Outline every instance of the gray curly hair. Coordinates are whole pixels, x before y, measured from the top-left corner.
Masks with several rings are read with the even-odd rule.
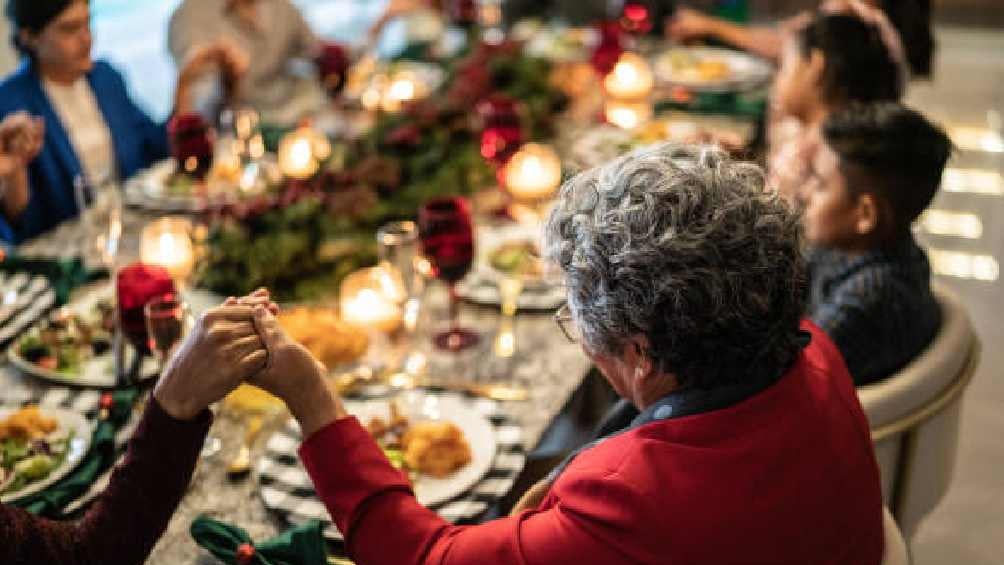
[[[675,374],[682,386],[705,388],[775,376],[791,364],[803,344],[798,332],[808,293],[807,269],[803,255],[799,216],[776,193],[764,189],[763,171],[754,164],[735,162],[717,147],[664,144],[635,151],[607,164],[582,173],[566,182],[544,228],[544,253],[562,269],[567,287],[569,307],[587,348],[600,354],[619,355],[629,338],[646,335],[650,347],[646,353],[660,370]]]

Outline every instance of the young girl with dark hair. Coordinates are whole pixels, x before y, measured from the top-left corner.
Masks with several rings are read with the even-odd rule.
[[[863,19],[858,14],[820,13],[791,35],[782,52],[780,68],[772,92],[767,164],[771,185],[793,200],[804,183],[808,162],[806,150],[821,124],[830,113],[854,102],[896,101],[902,96],[906,79],[906,71],[899,59],[899,45],[895,37],[883,32],[881,25]]]

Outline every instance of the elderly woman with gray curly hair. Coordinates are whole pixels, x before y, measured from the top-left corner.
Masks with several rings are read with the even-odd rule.
[[[579,343],[619,394],[642,410],[627,429],[582,449],[527,495],[510,517],[472,526],[454,526],[418,504],[405,477],[393,469],[364,428],[346,412],[336,394],[326,389],[316,364],[302,348],[290,343],[269,315],[262,338],[283,375],[259,382],[286,401],[307,437],[299,452],[353,559],[364,565],[441,564],[524,564],[528,565],[769,563],[774,564],[879,564],[883,555],[882,506],[878,473],[866,421],[841,356],[827,337],[802,317],[808,288],[798,217],[778,196],[764,189],[763,173],[754,165],[734,162],[716,149],[664,145],[635,152],[568,181],[546,225],[546,249],[565,274],[569,304],[557,318],[568,338]]]

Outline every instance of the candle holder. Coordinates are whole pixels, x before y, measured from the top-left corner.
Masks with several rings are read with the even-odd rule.
[[[214,148],[214,133],[204,118],[196,113],[187,113],[174,116],[168,124],[168,134],[172,155],[177,162],[180,171],[198,180],[203,180],[212,167]]]
[[[604,116],[607,122],[627,130],[633,130],[650,122],[653,117],[653,110],[651,104],[647,102],[637,102],[614,100],[609,100],[605,102],[604,111]]]
[[[402,306],[408,298],[399,272],[388,264],[384,263],[376,267],[361,270],[351,274],[342,281],[340,296],[340,310],[342,319],[348,324],[363,329],[393,335],[401,328],[404,321],[404,311]]]
[[[189,219],[181,217],[165,217],[149,224],[143,228],[141,236],[140,251],[141,259],[144,264],[161,266],[169,272],[171,276],[179,286],[185,286],[194,269],[195,259],[195,252],[192,238],[193,232],[193,225]]]
[[[317,173],[322,162],[328,159],[331,154],[331,146],[326,137],[313,129],[308,125],[303,125],[284,137],[280,142],[277,158],[280,170],[287,177],[298,180],[307,180]]]
[[[641,57],[635,53],[625,52],[619,58],[613,68],[603,81],[606,98],[604,109],[604,118],[608,122],[624,129],[635,129],[651,121],[654,113],[650,99],[654,86],[654,78],[649,64]]]
[[[644,58],[632,52],[624,52],[619,58],[611,71],[604,79],[604,89],[609,97],[620,100],[644,100],[650,96],[654,87],[654,77],[650,66]]]
[[[562,174],[560,158],[552,147],[544,144],[532,143],[523,146],[512,158],[504,169],[504,185],[514,201],[527,207],[532,211],[530,218],[537,223],[546,215],[546,208],[556,193],[561,184]],[[517,218],[518,214],[510,214]]]

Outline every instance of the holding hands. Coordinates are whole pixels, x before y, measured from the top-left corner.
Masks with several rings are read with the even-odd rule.
[[[28,204],[30,196],[27,169],[28,164],[37,157],[43,147],[45,130],[43,118],[34,117],[24,112],[16,112],[5,117],[0,124],[0,181],[2,185],[0,189],[4,214],[9,218],[17,217]]]
[[[262,289],[249,296],[238,299],[230,298],[223,305],[203,313],[193,330],[168,362],[154,393],[162,408],[175,418],[186,420],[194,418],[209,405],[221,399],[245,381],[260,387],[283,400],[301,425],[305,437],[347,414],[337,394],[328,387],[325,377],[326,369],[305,347],[291,339],[281,327],[276,317],[278,308],[271,300],[267,290]]]
[[[45,129],[44,120],[40,117],[34,117],[25,112],[16,112],[9,115],[0,122],[0,175],[9,174],[9,166],[18,167],[27,166],[40,152],[43,146]]]
[[[247,54],[231,41],[221,39],[213,43],[196,47],[191,50],[180,69],[175,101],[175,114],[191,113],[194,109],[191,92],[196,82],[208,73],[215,71],[220,73],[226,96],[231,97],[235,95],[237,86],[248,70],[250,63]]]

